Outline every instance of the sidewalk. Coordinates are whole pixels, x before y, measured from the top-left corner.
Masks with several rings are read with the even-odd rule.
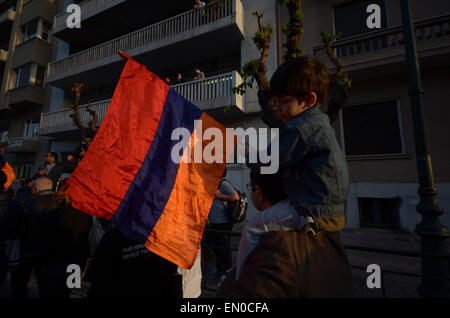
[[[417,288],[421,281],[420,277],[388,273],[383,271],[400,272],[415,275],[421,275],[421,258],[359,251],[346,248],[347,255],[351,266],[353,280],[354,294],[354,298],[420,298]],[[371,229],[358,229],[354,230],[345,230],[340,233],[344,246],[353,246],[382,249],[403,252],[420,252],[420,237],[413,233],[408,233],[395,231]],[[383,274],[382,285],[382,289],[369,289],[366,284],[367,278],[371,274],[366,272],[367,266],[371,264],[375,264],[379,265]],[[208,298],[215,297],[215,291],[217,288],[214,280],[208,279],[208,283],[206,287],[203,291],[202,297]],[[231,246],[237,248],[239,244],[238,238],[233,240]],[[448,251],[450,251],[450,239],[448,242]],[[237,252],[233,252],[233,258],[234,260]],[[213,268],[211,264],[208,264],[208,268]],[[234,231],[238,232],[240,229],[235,228]]]
[[[420,283],[421,279],[418,277],[387,273],[383,271],[401,272],[418,275],[421,274],[421,262],[420,258],[393,255],[358,251],[350,249],[346,249],[349,260],[352,270],[354,293],[354,298],[416,298],[421,297],[417,291],[417,287]],[[361,229],[356,230],[346,230],[342,232],[342,241],[345,246],[357,246],[397,251],[420,252],[420,239],[417,235],[410,233],[403,233],[383,230]],[[383,274],[382,285],[382,289],[369,289],[366,282],[369,275],[366,271],[368,265],[375,264],[379,265]],[[361,269],[353,268],[355,267],[361,267]]]

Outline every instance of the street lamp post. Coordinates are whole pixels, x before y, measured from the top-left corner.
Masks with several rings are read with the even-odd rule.
[[[443,214],[443,210],[437,201],[437,190],[434,184],[430,153],[428,147],[424,117],[424,109],[423,92],[420,76],[420,69],[416,46],[415,30],[414,28],[409,0],[402,0],[401,4],[402,8],[403,29],[406,55],[408,67],[409,86],[413,119],[418,170],[419,184],[418,192],[420,196],[420,201],[417,206],[417,210],[422,216],[422,220],[416,227],[415,231],[421,238],[421,250],[423,254],[434,254],[447,255],[447,245],[446,240],[449,236],[448,229],[440,223],[439,216]],[[448,259],[432,257],[422,256],[422,281],[418,288],[420,293],[424,297],[448,297],[450,292],[449,271],[449,263]]]

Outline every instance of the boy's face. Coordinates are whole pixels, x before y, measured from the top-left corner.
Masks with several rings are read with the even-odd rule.
[[[275,98],[276,102],[276,106],[275,110],[276,112],[284,122],[288,122],[316,104],[317,98],[316,93],[312,92],[307,95],[305,99],[301,101],[295,96],[288,96],[290,95],[282,96],[276,96]]]
[[[276,96],[276,106],[275,110],[276,112],[284,122],[287,122],[299,115],[307,109],[305,102],[303,101],[300,102],[295,96]]]
[[[255,208],[260,212],[264,210],[264,207],[262,203],[263,199],[263,197],[261,189],[260,190],[259,186],[255,185],[252,184],[252,189],[250,197]]]

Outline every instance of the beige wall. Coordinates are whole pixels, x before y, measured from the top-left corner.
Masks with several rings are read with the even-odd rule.
[[[406,152],[403,156],[375,158],[356,158],[348,159],[351,182],[384,182],[388,183],[397,182],[417,182],[417,167],[415,155],[415,145],[406,64],[403,57],[402,62],[390,61],[392,64],[369,68],[363,68],[350,74],[353,84],[351,95],[345,106],[355,105],[393,99],[399,100],[404,141]],[[443,121],[450,116],[446,93],[450,85],[450,53],[420,59],[421,63],[425,106],[425,117],[434,173],[436,182],[450,182],[450,150],[447,139],[450,134],[450,126]],[[325,30],[329,32],[333,31],[332,6],[350,1],[336,0],[304,0],[305,19],[304,20],[305,34],[302,39],[302,45],[306,54],[313,55],[312,48],[321,44],[320,31]],[[424,1],[412,0],[414,19],[419,20],[450,13],[450,1],[441,0],[433,1],[433,7]],[[389,12],[392,26],[401,25],[400,0],[388,1]],[[287,10],[283,7],[279,9],[279,24],[285,24],[288,20]],[[341,142],[341,125],[340,120],[334,124],[338,141]],[[279,57],[283,54],[281,50],[284,35],[278,43]]]

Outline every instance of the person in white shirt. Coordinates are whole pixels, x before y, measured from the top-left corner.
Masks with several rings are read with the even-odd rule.
[[[196,0],[194,5],[194,9],[198,9],[204,7],[206,5],[205,2],[198,0]]]

